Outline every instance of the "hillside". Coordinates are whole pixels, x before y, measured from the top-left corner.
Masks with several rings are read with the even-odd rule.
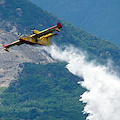
[[[30,29],[35,28],[39,30],[42,30],[48,27],[55,25],[59,22],[61,22],[63,27],[60,33],[52,39],[52,42],[56,43],[59,47],[64,45],[68,46],[70,44],[78,48],[86,51],[89,55],[89,59],[96,59],[100,62],[105,63],[108,58],[113,59],[114,63],[120,66],[120,48],[110,42],[106,40],[101,39],[95,36],[60,19],[55,16],[48,13],[30,2],[26,0],[11,0],[2,0],[0,3],[0,11],[1,9],[0,18],[1,26],[0,33],[0,84],[0,93],[2,93],[0,96],[0,119],[13,119],[17,120],[22,119],[35,119],[52,120],[69,119],[73,120],[73,118],[76,120],[78,117],[82,120],[84,120],[86,116],[82,112],[84,105],[79,101],[80,95],[86,90],[81,87],[77,85],[77,82],[82,79],[74,76],[68,72],[65,68],[65,63],[56,63],[57,61],[52,58],[46,52],[41,49],[38,50],[36,47],[28,45],[16,46],[10,49],[10,53],[3,50],[2,44],[8,44],[18,39],[18,32],[24,34],[29,34],[31,33]],[[7,86],[9,88],[3,88]]]
[[[83,29],[97,36],[111,41],[117,45],[120,46],[120,41],[119,43],[120,37],[119,33],[120,27],[120,22],[119,24],[120,18],[119,12],[120,10],[120,6],[119,8],[120,1],[118,0],[85,0],[87,1],[79,0],[73,0],[75,1],[70,0],[66,0],[62,1],[56,0],[48,1],[50,0],[28,0],[31,1],[45,10],[52,13],[61,18]]]
[[[84,105],[82,102],[79,102],[79,96],[86,90],[76,84],[80,79],[80,78],[73,76],[75,75],[70,74],[68,70],[63,68],[66,66],[62,63],[49,64],[45,65],[27,64],[26,62],[24,69],[20,74],[20,76],[17,81],[13,82],[8,89],[4,91],[1,97],[2,97],[2,101],[1,102],[4,107],[4,109],[0,104],[0,114],[0,119],[4,118],[4,119],[8,120],[12,119],[17,120],[23,119],[24,120],[30,119],[28,120],[62,120],[60,119],[69,120],[77,120],[77,119],[81,120],[85,120],[85,119],[87,115],[82,113]],[[53,70],[50,69],[52,68]]]

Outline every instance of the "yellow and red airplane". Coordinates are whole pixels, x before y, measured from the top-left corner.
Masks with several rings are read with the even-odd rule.
[[[55,31],[61,32],[60,31],[59,29],[63,27],[62,26],[61,23],[58,23],[58,24],[50,28],[46,29],[42,31],[35,30],[31,30],[33,31],[33,34],[29,36],[28,35],[24,35],[19,37],[19,40],[16,41],[12,43],[7,45],[3,45],[4,49],[4,50],[9,52],[8,48],[9,48],[15,45],[19,45],[17,46],[24,44],[24,43],[32,45],[37,44],[45,46],[50,46],[51,45],[50,42],[50,38],[51,38],[56,35],[59,35],[56,33],[52,33]]]

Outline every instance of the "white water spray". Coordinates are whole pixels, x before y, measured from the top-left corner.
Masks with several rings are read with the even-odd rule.
[[[90,90],[82,94],[81,97],[80,101],[82,101],[85,103],[87,103],[84,109],[84,113],[90,113],[90,114],[87,118],[87,119],[92,120],[119,120],[120,118],[120,79],[114,72],[110,72],[113,71],[109,69],[109,65],[108,67],[99,65],[95,65],[95,64],[93,61],[89,62],[87,62],[86,54],[78,50],[73,47],[67,47],[65,48],[67,49],[63,50],[58,47],[54,45],[49,48],[44,47],[46,48],[45,49],[54,59],[58,59],[58,60],[67,62],[68,63],[66,67],[71,73],[80,77],[83,77],[84,81],[78,83],[80,84],[84,87]]]

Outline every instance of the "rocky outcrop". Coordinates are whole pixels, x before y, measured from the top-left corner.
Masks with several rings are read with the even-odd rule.
[[[11,81],[16,79],[18,75],[18,72],[22,70],[23,68],[19,66],[21,63],[28,62],[37,63],[35,64],[41,63],[43,64],[55,62],[46,52],[41,50],[36,47],[29,45],[27,45],[25,44],[18,47],[19,46],[15,46],[9,49],[11,51],[9,52],[4,51],[2,44],[8,44],[18,39],[17,31],[16,26],[11,26],[9,23],[6,25],[12,28],[9,33],[5,30],[0,30],[0,87],[7,87]],[[40,45],[39,47],[41,47]]]

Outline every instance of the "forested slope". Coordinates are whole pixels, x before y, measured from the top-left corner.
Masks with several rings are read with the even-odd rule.
[[[0,119],[4,118],[4,119],[8,120],[12,119],[16,120],[21,118],[27,120],[27,119],[34,120],[62,120],[60,119],[69,120],[77,120],[77,119],[81,120],[85,120],[86,115],[82,113],[84,105],[80,101],[79,103],[80,94],[82,94],[85,90],[76,83],[81,80],[79,79],[81,78],[76,77],[70,73],[69,72],[68,70],[63,67],[65,67],[65,63],[57,63],[44,65],[40,65],[30,64],[26,63],[24,68],[17,81],[15,81],[11,84],[9,88],[5,90],[1,96],[2,100],[1,99],[0,112]]]

